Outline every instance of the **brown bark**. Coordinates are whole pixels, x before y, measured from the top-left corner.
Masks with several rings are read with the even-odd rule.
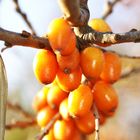
[[[67,0],[58,0],[59,2],[60,7],[62,12],[63,12],[64,16],[64,18],[70,22],[73,26],[81,26],[86,25],[89,19],[89,12],[87,4],[88,0],[73,0],[75,1]]]
[[[0,40],[4,41],[6,46],[9,47],[11,47],[17,45],[29,47],[40,49],[46,48],[47,49],[51,49],[49,42],[47,38],[38,37],[34,35],[32,35],[29,33],[25,31],[24,31],[21,33],[17,33],[5,30],[1,28],[0,29]]]

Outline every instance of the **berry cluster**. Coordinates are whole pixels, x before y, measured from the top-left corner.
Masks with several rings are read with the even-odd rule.
[[[34,59],[33,66],[34,72],[37,80],[46,85],[36,95],[33,101],[33,106],[37,113],[37,122],[40,127],[43,128],[49,123],[55,114],[59,112],[61,116],[61,119],[56,121],[52,127],[43,139],[44,140],[81,140],[81,134],[89,134],[95,131],[95,118],[94,114],[93,105],[95,104],[99,112],[100,120],[100,124],[103,124],[107,116],[112,116],[114,113],[118,105],[118,98],[116,92],[111,85],[113,83],[119,79],[121,71],[121,63],[119,57],[115,53],[109,52],[104,52],[100,49],[94,46],[87,46],[83,51],[79,51],[76,46],[76,37],[70,26],[66,20],[60,18],[54,20],[50,23],[48,31],[47,36],[49,40],[52,50],[39,50],[36,55]],[[98,19],[93,20],[88,23],[93,29],[102,32],[110,32],[111,30],[105,21]],[[106,43],[103,47],[107,47]]]

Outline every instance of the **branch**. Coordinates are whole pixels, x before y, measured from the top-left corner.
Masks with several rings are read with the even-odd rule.
[[[49,42],[47,38],[38,37],[34,35],[32,35],[28,32],[24,31],[21,33],[17,33],[5,30],[5,29],[0,28],[0,40],[4,41],[6,46],[9,47],[11,47],[15,45],[19,45],[29,47],[40,49],[46,48],[44,49],[51,49]]]
[[[111,1],[107,0],[105,4],[105,7],[103,15],[101,18],[104,19],[106,19],[113,11],[114,6],[119,2],[122,0],[115,0]]]
[[[70,0],[58,0],[60,8],[64,15],[64,18],[68,21],[74,26],[81,26],[86,25],[89,19],[89,14],[90,16],[89,10],[87,4],[88,0],[74,0],[73,2]]]
[[[93,30],[88,26],[84,27],[76,28],[75,32],[77,36],[78,47],[79,45],[80,49],[83,49],[88,46],[91,45],[98,44],[96,45],[107,44],[115,44],[131,42],[137,43],[135,42],[140,42],[140,31],[134,30],[129,31],[131,32],[121,33],[116,33],[118,34],[112,33],[105,33],[97,32]],[[32,35],[28,32],[24,31],[21,33],[17,33],[5,30],[1,28],[0,29],[0,40],[2,40],[4,41],[6,46],[9,47],[11,47],[15,45],[19,45],[29,47],[40,49],[47,49],[51,50],[51,47],[47,38],[39,37]]]
[[[109,32],[101,33],[103,32],[98,32],[94,30],[90,27],[89,26],[86,26],[82,27],[75,27],[75,29],[74,29],[77,36],[78,41],[80,44],[79,43],[80,49],[83,49],[90,45],[95,45],[93,44],[101,45],[108,44],[108,45],[124,43],[132,42],[136,43],[140,42],[140,31],[135,30],[137,29],[132,29],[131,31],[124,33],[113,33]]]
[[[15,6],[17,13],[19,13],[24,20],[25,22],[28,26],[32,32],[32,34],[36,35],[36,33],[31,23],[27,17],[27,15],[22,11],[20,7],[19,2],[18,0],[13,0],[14,3],[16,7]]]
[[[37,140],[42,140],[42,139],[49,131],[51,127],[52,127],[56,120],[60,119],[61,115],[58,113],[56,114],[55,114],[53,118],[51,120],[43,130],[39,135],[38,137],[37,135]]]

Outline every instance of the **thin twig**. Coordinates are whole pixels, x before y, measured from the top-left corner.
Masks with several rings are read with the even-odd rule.
[[[8,124],[6,124],[5,128],[8,129],[19,128],[23,129],[24,128],[28,128],[26,127],[32,126],[37,124],[35,119],[32,115],[28,113],[24,110],[23,109],[22,107],[16,104],[13,104],[9,102],[7,102],[7,108],[11,109],[22,114],[26,119],[29,119],[26,121],[18,121],[14,119],[12,119],[12,122]]]
[[[36,33],[32,25],[27,16],[21,9],[20,4],[19,6],[19,1],[17,0],[13,0],[13,2],[14,2],[17,13],[19,13],[24,20],[26,24],[27,24],[31,31],[33,35],[36,35]]]
[[[113,50],[107,50],[103,48],[100,47],[100,49],[104,52],[108,52],[117,53],[117,56],[118,54],[121,58],[125,58],[136,59],[140,59],[140,56],[131,56],[126,54],[122,54],[117,52]],[[97,45],[97,47],[98,47],[98,46]]]
[[[32,120],[30,121],[12,121],[12,123],[10,124],[6,124],[5,128],[8,130],[10,129],[17,128],[23,129],[37,124],[36,121],[37,120]]]
[[[122,0],[115,0],[111,1],[107,0],[105,4],[105,7],[104,12],[102,16],[102,19],[106,19],[113,11],[114,6],[119,2]]]
[[[98,111],[96,105],[94,104],[93,110],[94,109],[95,123],[95,140],[100,140],[99,133],[99,119],[100,119]]]
[[[34,120],[34,117],[30,114],[24,110],[23,109],[22,107],[16,104],[13,104],[9,102],[7,102],[7,108],[14,110],[18,112],[22,113],[23,116],[30,119]]]
[[[52,127],[56,120],[60,119],[61,117],[61,115],[59,113],[58,111],[58,113],[54,115],[54,116],[51,120],[47,125],[37,137],[37,140],[42,140],[42,139],[49,131],[51,127]]]

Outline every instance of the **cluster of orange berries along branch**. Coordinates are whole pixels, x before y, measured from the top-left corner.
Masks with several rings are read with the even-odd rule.
[[[61,18],[53,20],[49,25],[47,34],[52,50],[47,50],[43,49],[38,51],[34,58],[33,65],[34,72],[37,80],[45,85],[41,91],[37,93],[34,99],[33,104],[34,109],[37,111],[37,122],[40,127],[45,129],[45,133],[38,139],[49,140],[55,139],[60,140],[68,140],[72,139],[81,140],[81,135],[90,134],[95,131],[95,118],[94,114],[96,105],[96,111],[98,110],[100,124],[103,124],[106,118],[113,115],[118,105],[118,97],[116,92],[111,85],[118,80],[121,74],[121,62],[118,55],[114,53],[108,52],[103,52],[99,48],[93,47],[86,47],[83,51],[79,51],[76,46],[76,37],[69,24],[67,21]],[[96,30],[103,32],[111,30],[107,23],[100,19],[95,19],[91,21],[90,20],[89,25]],[[50,124],[48,130],[48,126],[53,118],[53,116],[57,118]],[[47,132],[46,130],[47,125]]]
[[[88,45],[91,44],[96,44],[102,46],[106,46],[113,44],[129,42],[139,42],[140,38],[140,32],[136,30],[131,30],[130,32],[122,34],[114,34],[111,32],[98,32],[98,30],[94,30],[88,26],[87,27],[87,23],[89,18],[89,10],[87,6],[87,0],[75,1],[75,3],[73,3],[69,0],[60,0],[60,6],[65,16],[64,16],[67,21],[73,26],[78,26],[80,27],[75,27],[75,30],[74,30],[77,36],[76,38],[77,40],[77,45],[80,50],[85,48],[90,46]],[[5,45],[8,47],[11,47],[15,45],[19,45],[23,46],[36,48],[43,49],[43,48],[47,49],[51,49],[50,43],[48,39],[48,36],[47,38],[34,36],[27,32],[23,31],[21,34],[8,31],[4,30],[5,29],[0,28],[0,40],[1,40],[5,41]],[[64,69],[67,74],[71,73],[68,69]],[[60,65],[62,64],[59,64],[60,68],[61,67]],[[58,118],[59,114],[56,118]],[[76,11],[72,10],[75,9]]]

